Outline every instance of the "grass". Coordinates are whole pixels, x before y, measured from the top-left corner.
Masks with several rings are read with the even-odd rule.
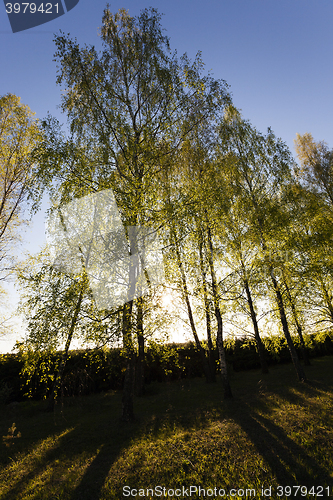
[[[45,413],[45,402],[29,401],[2,407],[0,422],[3,437],[12,424],[16,425],[15,435],[21,432],[21,437],[4,440],[1,446],[0,461],[0,500],[105,500],[127,498],[165,498],[145,491],[156,486],[174,489],[193,486],[204,488],[224,488],[227,495],[231,488],[244,489],[232,498],[287,498],[288,489],[283,492],[276,487],[303,485],[311,493],[321,493],[319,486],[330,487],[329,494],[333,497],[333,358],[327,357],[313,360],[313,365],[307,369],[309,384],[298,383],[292,365],[274,367],[266,377],[256,370],[230,374],[234,397],[233,401],[221,402],[221,384],[208,385],[201,379],[189,379],[167,384],[150,384],[144,397],[135,399],[136,422],[129,424],[120,423],[121,392],[112,392],[58,402],[54,413]],[[328,498],[328,489],[318,496],[294,488],[289,498]],[[141,496],[123,496],[123,489],[126,485],[141,491]],[[272,487],[272,495],[262,495],[262,489]],[[245,490],[251,488],[257,490],[255,494]],[[178,491],[174,498],[184,498]],[[192,498],[200,498],[192,491]]]

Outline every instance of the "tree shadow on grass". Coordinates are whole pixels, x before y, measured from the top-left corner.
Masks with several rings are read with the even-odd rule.
[[[159,386],[157,390],[148,391],[144,398],[139,398],[135,401],[135,405],[139,418],[135,421],[131,423],[122,423],[118,419],[114,419],[114,428],[106,431],[103,441],[99,447],[97,442],[96,447],[99,451],[95,458],[87,468],[78,485],[71,495],[69,500],[98,500],[103,494],[103,488],[105,487],[110,470],[115,463],[130,444],[133,439],[146,434],[147,430],[155,439],[161,434],[172,434],[175,423],[178,428],[185,428],[189,425],[195,422],[198,424],[197,417],[192,414],[178,414],[178,410],[173,410],[170,406],[170,402],[174,402],[176,396],[178,396],[178,390],[174,384],[163,386]],[[154,399],[156,396],[156,401],[151,401],[150,396]],[[116,435],[116,443],[113,441]],[[109,498],[119,498],[111,496]]]
[[[28,497],[34,499],[97,500],[103,496],[110,470],[133,440],[148,430],[154,439],[173,433],[174,425],[177,429],[204,428],[209,421],[227,417],[240,426],[281,485],[323,485],[331,483],[330,472],[324,463],[320,464],[307,449],[290,438],[285,425],[279,426],[274,420],[274,412],[287,403],[301,407],[309,401],[307,409],[309,415],[319,413],[322,403],[316,401],[316,395],[329,393],[325,384],[298,384],[291,380],[287,372],[286,380],[272,381],[268,378],[263,379],[268,388],[266,394],[258,386],[259,375],[253,378],[252,393],[248,388],[237,391],[243,396],[220,406],[220,386],[208,387],[197,380],[195,386],[197,398],[193,398],[192,390],[186,391],[176,385],[164,386],[136,406],[142,420],[129,424],[121,424],[118,419],[120,396],[102,395],[80,400],[76,398],[72,407],[67,408],[55,418],[51,415],[50,421],[33,436],[33,443],[53,434],[55,428],[51,421],[57,421],[57,431],[68,428],[68,434],[60,438],[53,448],[46,451],[41,460],[33,463],[29,470],[17,479],[2,499],[11,500]],[[26,431],[22,433],[25,437],[30,425],[36,426],[36,417],[26,412]],[[68,461],[57,470],[55,462]],[[33,489],[34,481],[39,482],[39,488]],[[37,425],[43,425],[43,419],[39,419]],[[110,496],[106,498],[119,498]]]
[[[242,428],[276,478],[277,484],[286,485],[302,485],[310,487],[314,485],[330,485],[332,481],[329,470],[308,452],[305,447],[299,444],[290,437],[283,427],[274,422],[274,401],[265,402],[265,394],[258,394],[258,386],[248,398],[245,391],[242,397],[220,407],[216,407],[220,391],[218,385],[207,391],[206,386],[199,385],[200,398],[196,404],[190,391],[182,391],[174,385],[162,388],[157,394],[156,404],[150,400],[149,411],[143,418],[153,436],[157,437],[166,424],[171,433],[175,423],[177,428],[203,428],[207,423],[207,419],[213,418],[213,413],[231,419]],[[133,437],[145,431],[141,423],[124,425],[118,429],[117,433],[123,433],[122,446],[112,446],[112,433],[101,444],[99,452],[82,477],[80,483],[72,494],[71,500],[99,500],[112,464],[116,461]],[[299,384],[295,381],[293,372],[284,372],[279,371],[281,381],[264,379],[269,386],[269,393],[278,396],[290,403],[301,406],[311,397],[316,412],[315,396],[330,388],[320,382],[313,382],[309,384]],[[208,399],[213,406],[203,410],[203,402],[207,406]],[[276,402],[277,407],[283,403],[279,397]],[[152,418],[153,411],[156,410],[156,418]]]
[[[312,457],[306,452],[304,448],[288,437],[284,430],[272,421],[272,419],[259,413],[255,408],[255,404],[250,404],[236,398],[226,409],[226,415],[237,423],[245,432],[259,453],[276,477],[278,484],[285,486],[302,485],[310,487],[314,485],[331,485],[332,479],[329,471],[324,468]]]
[[[1,500],[12,500],[22,498],[24,490],[28,487],[29,483],[35,479],[39,475],[40,475],[45,468],[45,464],[50,462],[56,459],[59,453],[59,449],[62,442],[72,434],[73,430],[69,430],[64,432],[60,435],[56,446],[54,446],[43,454],[42,458],[35,461],[35,465],[30,466],[32,461],[33,463],[34,458],[31,459],[30,464],[26,465],[30,468],[29,472],[20,475],[20,477],[15,483],[5,494],[1,496]],[[25,463],[27,460],[24,460]]]
[[[97,455],[86,470],[81,479],[79,484],[72,493],[70,497],[71,500],[98,500],[101,495],[102,489],[105,483],[110,470],[114,462],[118,459],[122,452],[129,444],[132,439],[136,436],[139,431],[139,422],[123,423],[118,419],[109,425],[113,426],[112,432],[107,432],[102,443],[96,443],[98,451]],[[118,437],[115,439],[115,434]]]
[[[54,414],[41,412],[41,404],[36,413],[31,415],[26,411],[21,414],[22,423],[25,416],[25,428],[21,430],[25,440],[24,446],[20,446],[22,455],[17,457],[13,462],[16,476],[8,488],[4,486],[1,500],[14,500],[23,498],[64,499],[96,500],[100,497],[101,491],[109,471],[115,459],[121,455],[122,451],[136,434],[138,430],[138,423],[122,424],[118,418],[118,398],[106,397],[106,404],[101,395],[91,399],[79,398],[74,401],[67,401],[67,407],[57,408]],[[84,465],[90,457],[95,457],[88,466],[83,470]],[[11,463],[7,463],[7,474],[11,474]],[[36,428],[36,418],[40,428]]]

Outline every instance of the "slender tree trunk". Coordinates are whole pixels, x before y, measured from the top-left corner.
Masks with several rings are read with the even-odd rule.
[[[284,334],[287,342],[291,357],[293,363],[299,380],[303,382],[307,381],[305,373],[301,364],[300,363],[293,341],[290,334],[286,315],[282,295],[278,283],[274,275],[273,266],[269,263],[269,272],[275,294],[276,301],[278,308],[281,322]],[[259,230],[261,245],[264,255],[267,255],[267,247],[264,235],[263,226],[263,222],[262,218],[258,209],[258,205],[255,198],[252,189],[251,194],[252,199],[257,215],[257,226]]]
[[[138,355],[136,360],[135,375],[135,392],[136,396],[141,396],[145,393],[144,380],[144,364],[145,358],[144,345],[143,322],[143,300],[141,296],[137,300],[137,329],[138,351]]]
[[[136,360],[135,351],[133,343],[132,330],[132,322],[133,298],[135,295],[139,265],[137,235],[137,227],[132,227],[129,233],[130,249],[131,260],[129,268],[129,276],[128,297],[128,301],[123,308],[123,323],[122,327],[123,339],[123,344],[126,354],[126,368],[123,391],[122,402],[122,409],[121,420],[125,422],[135,420],[133,403],[135,379],[135,368]]]
[[[123,332],[123,343],[126,354],[126,368],[122,399],[122,411],[121,420],[128,422],[134,420],[133,396],[134,391],[135,369],[135,352],[133,344],[131,328],[131,319],[133,304],[133,300],[125,304],[123,308],[123,324],[122,328]]]
[[[80,310],[83,297],[83,290],[82,287],[74,310],[74,311],[64,351],[61,360],[59,368],[54,380],[52,391],[48,401],[47,411],[54,411],[55,400],[57,396],[57,392],[61,383],[63,374],[66,364],[69,349],[72,339],[75,328]]]
[[[225,399],[229,399],[233,397],[229,381],[225,351],[223,343],[223,328],[222,317],[218,305],[215,310],[216,317],[218,326],[217,331],[217,342],[221,371],[222,383],[224,392],[223,397]]]
[[[254,329],[256,343],[258,351],[261,367],[262,373],[266,374],[269,372],[267,363],[265,355],[265,349],[260,336],[257,319],[256,312],[255,312],[251,294],[248,281],[246,277],[244,276],[243,280],[250,312],[253,325]]]
[[[208,257],[211,272],[212,284],[213,295],[215,314],[217,322],[217,344],[219,355],[221,374],[223,390],[224,391],[223,395],[224,399],[229,399],[233,397],[229,381],[228,373],[227,369],[226,356],[223,341],[223,329],[222,316],[220,311],[218,294],[216,277],[215,272],[213,258],[213,248],[212,244],[211,231],[207,222],[207,228],[209,248],[209,253],[208,251],[209,259]]]
[[[202,281],[202,287],[204,302],[206,322],[207,339],[208,355],[209,363],[211,374],[211,381],[216,383],[216,374],[214,354],[213,353],[214,351],[211,332],[211,322],[207,284],[206,272],[204,263],[203,252],[203,239],[202,230],[203,229],[199,228],[199,245],[200,265]]]
[[[333,321],[333,310],[332,301],[329,295],[329,292],[322,278],[321,280],[320,278],[320,282],[324,298],[328,310],[332,321]]]
[[[295,303],[293,299],[285,277],[284,278],[284,284],[287,295],[291,308],[294,319],[296,325],[297,331],[300,341],[301,350],[305,366],[310,366],[311,364],[308,355],[306,347],[303,336],[302,329],[300,322],[298,318],[298,314],[296,308]]]
[[[279,312],[281,322],[284,334],[287,341],[288,346],[295,369],[299,380],[303,382],[307,381],[305,373],[301,364],[300,363],[293,341],[290,334],[284,306],[283,301],[282,295],[277,281],[273,273],[273,269],[274,268],[270,267],[270,274],[275,294]]]
[[[204,350],[198,337],[194,320],[189,295],[185,274],[177,242],[175,233],[172,228],[172,233],[177,262],[180,273],[182,285],[183,296],[187,307],[188,315],[193,336],[198,350],[200,354],[201,359],[203,368],[207,382],[211,382],[211,373],[209,363],[207,359],[205,350]]]
[[[209,302],[206,306],[207,308],[205,312],[206,316],[207,341],[209,363],[211,375],[211,381],[215,383],[216,381],[216,370],[214,352],[214,348],[212,340],[211,329],[211,321],[209,309]]]

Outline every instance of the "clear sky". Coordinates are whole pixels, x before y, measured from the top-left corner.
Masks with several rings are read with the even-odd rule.
[[[200,50],[207,69],[214,77],[226,80],[230,86],[235,106],[241,109],[244,117],[249,119],[260,130],[264,132],[268,126],[292,148],[296,133],[311,132],[316,140],[325,140],[333,147],[332,133],[333,129],[333,0],[122,0],[110,1],[110,8],[114,13],[120,8],[128,9],[131,15],[137,15],[143,8],[153,6],[163,13],[162,23],[170,40],[172,49],[177,49],[179,56],[186,51],[191,58]],[[77,6],[64,15],[50,22],[23,32],[12,33],[4,4],[0,3],[0,96],[9,92],[18,95],[41,119],[49,112],[65,123],[58,107],[60,103],[60,89],[56,84],[56,65],[53,59],[55,48],[53,37],[60,30],[77,38],[80,43],[99,45],[98,30],[106,3],[102,0],[80,0]],[[44,240],[44,216],[42,211],[35,217],[32,229],[26,232],[23,247],[35,252]],[[0,351],[8,351],[15,341],[15,334],[0,341]],[[13,307],[15,302],[14,296],[11,301]]]

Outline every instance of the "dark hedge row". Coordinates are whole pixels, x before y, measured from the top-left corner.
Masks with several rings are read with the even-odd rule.
[[[23,399],[29,397],[40,399],[47,397],[52,387],[54,376],[59,365],[62,353],[45,353],[21,352],[17,354],[8,354],[0,355],[0,403]],[[70,352],[64,373],[61,393],[65,396],[80,395],[109,390],[122,388],[125,370],[125,359],[121,349],[102,350],[78,350]],[[200,355],[193,343],[183,344],[151,345],[147,350],[145,357],[145,381],[147,385],[153,381],[168,381],[188,377],[203,376],[203,372]],[[236,371],[246,370],[260,367],[255,342],[245,338],[233,340],[227,338],[226,345],[226,351],[229,367]],[[279,336],[263,337],[266,350],[267,363],[271,365],[278,363],[291,363],[290,356],[285,339]],[[320,335],[306,335],[306,341],[309,357],[328,355],[333,355],[333,334]],[[298,338],[293,338],[300,358],[302,358]],[[218,371],[218,356],[215,348],[214,356]]]

